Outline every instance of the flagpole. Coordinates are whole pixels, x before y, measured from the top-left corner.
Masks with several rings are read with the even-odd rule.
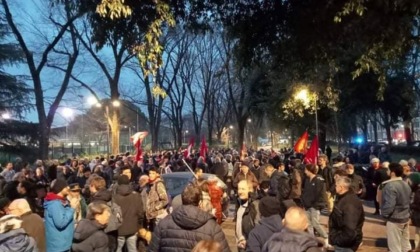
[[[196,177],[196,176],[192,169],[185,160],[186,159],[182,159],[182,160],[192,174]]]

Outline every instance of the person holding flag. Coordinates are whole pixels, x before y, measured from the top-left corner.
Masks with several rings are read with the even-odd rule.
[[[142,154],[142,150],[141,145],[143,140],[148,134],[147,130],[142,132],[138,132],[131,136],[130,139],[134,146],[136,150],[135,160],[136,162],[142,160],[143,158]]]

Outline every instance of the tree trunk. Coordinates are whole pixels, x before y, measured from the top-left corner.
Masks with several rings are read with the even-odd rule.
[[[319,126],[319,137],[318,135],[319,143],[319,148],[324,152],[325,152],[326,142],[326,136],[327,131],[326,124],[322,123],[320,123]]]
[[[48,159],[49,147],[49,142],[50,128],[45,121],[39,123],[39,158],[43,160],[47,160]]]
[[[391,126],[390,124],[388,115],[385,115],[383,119],[384,119],[384,124],[386,131],[387,138],[388,142],[388,145],[391,146],[393,144],[391,130]]]
[[[111,154],[116,155],[120,153],[120,145],[119,147],[120,139],[120,126],[117,109],[112,109],[111,112],[111,122],[110,126],[111,130]]]
[[[374,133],[374,140],[376,144],[378,141],[378,130],[376,117],[375,115],[375,119],[372,121],[372,125]]]

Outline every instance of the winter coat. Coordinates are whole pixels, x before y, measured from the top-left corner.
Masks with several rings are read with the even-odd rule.
[[[418,185],[417,188],[414,192],[414,196],[413,201],[410,206],[411,212],[411,219],[414,226],[419,227],[420,227],[420,188]]]
[[[299,251],[314,252],[319,252],[323,251],[322,248],[323,244],[316,238],[308,233],[304,232],[293,231],[285,227],[283,227],[280,232],[273,234],[269,240],[264,244],[262,251],[265,252],[277,251],[286,252],[295,252]]]
[[[261,219],[261,215],[259,211],[259,200],[253,200],[249,202],[248,203],[244,212],[242,216],[242,220],[240,224],[241,225],[242,235],[247,239],[249,234],[254,227],[258,224],[259,224]],[[244,206],[239,206],[242,207]]]
[[[140,194],[133,191],[131,185],[118,185],[115,196],[114,200],[116,204],[120,206],[122,211],[123,219],[122,225],[118,229],[118,236],[127,236],[135,234],[139,229],[140,225],[143,221],[143,214],[144,214],[142,202]]]
[[[382,189],[382,194],[381,215],[388,221],[396,223],[407,223],[409,219],[410,215],[409,209],[410,205],[411,188],[400,178],[394,178],[385,182],[381,185]]]
[[[222,206],[223,190],[219,187],[217,186],[217,182],[210,182],[209,185],[209,193],[211,200],[212,207],[215,209],[215,216],[219,225],[220,224],[222,223]]]
[[[348,176],[351,180],[351,187],[353,191],[358,197],[363,198],[365,197],[366,193],[366,188],[363,180],[362,177],[354,173],[353,174],[349,174]],[[361,190],[363,191],[359,194],[356,194]]]
[[[300,199],[302,194],[302,183],[303,181],[302,176],[298,168],[293,168],[290,173],[290,175],[292,179],[292,186],[290,195],[290,199]]]
[[[149,185],[148,196],[148,198],[146,210],[146,216],[148,220],[153,219],[154,219],[158,216],[164,214],[166,210],[166,208],[169,202],[168,197],[164,183],[159,179],[158,179]]]
[[[72,249],[73,252],[109,252],[108,243],[108,236],[104,233],[103,228],[105,228],[94,220],[83,219],[79,223],[75,229],[73,242]]]
[[[25,231],[30,237],[34,238],[37,247],[40,252],[46,251],[45,229],[44,221],[39,215],[32,213],[28,212],[30,213],[24,214],[21,217],[22,223],[22,227]]]
[[[332,168],[328,166],[326,166],[326,167],[322,169],[319,166],[318,171],[318,175],[320,175],[325,181],[326,186],[326,190],[329,191],[331,187],[334,183],[334,176]]]
[[[362,229],[364,221],[364,212],[363,205],[360,199],[356,196],[354,192],[350,191],[342,195],[337,195],[337,201],[335,202],[333,210],[329,218],[329,244],[345,248],[350,248],[356,251],[362,241],[363,237]]]
[[[227,175],[228,171],[223,164],[224,163],[215,163],[212,168],[212,174],[214,174],[220,179],[224,182]]]
[[[261,219],[260,224],[255,226],[252,230],[248,236],[248,239],[246,245],[246,251],[251,252],[260,252],[268,239],[275,233],[281,231],[282,227],[282,219],[280,215],[273,215],[268,217]]]
[[[257,179],[253,173],[252,172],[248,172],[247,174],[242,173],[244,172],[239,172],[236,176],[233,181],[233,185],[236,189],[238,187],[238,183],[242,180],[247,180],[252,183],[252,184],[255,189],[259,184]]]
[[[189,205],[182,205],[174,210],[171,215],[169,215],[160,221],[153,234],[151,243],[148,249],[149,252],[166,252],[170,251],[183,252],[190,252],[199,241],[204,240],[213,240],[219,242],[222,246],[222,252],[230,251],[226,238],[220,226],[216,222],[214,217],[195,206]]]
[[[315,176],[311,181],[310,178],[306,178],[301,200],[303,205],[305,209],[314,208],[318,210],[320,210],[326,207],[326,202],[324,196],[326,194],[325,190],[325,181],[322,177],[318,176]]]
[[[4,252],[8,251],[19,252],[37,252],[39,251],[36,246],[35,240],[27,234],[25,232],[23,228],[19,228],[17,229],[11,230],[5,233],[1,233],[0,236],[0,251]]]
[[[45,234],[47,245],[47,252],[54,252],[65,251],[70,250],[72,243],[74,228],[74,209],[71,208],[67,200],[64,199],[53,193],[48,193],[45,199],[44,206],[45,210],[44,214],[45,230]]]

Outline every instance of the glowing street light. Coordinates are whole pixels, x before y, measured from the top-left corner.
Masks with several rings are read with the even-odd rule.
[[[1,117],[6,120],[7,120],[11,119],[11,115],[8,113],[6,112],[2,114]]]
[[[63,116],[67,118],[70,118],[73,114],[73,110],[70,108],[64,108],[62,111]]]
[[[309,91],[306,89],[302,89],[295,95],[295,99],[302,101],[307,108],[309,105],[310,100],[309,95]],[[318,122],[317,107],[317,96],[315,93],[314,98],[315,96],[314,103],[315,114],[316,132],[317,137],[319,132],[318,126]]]
[[[93,96],[89,96],[91,97],[88,97],[88,104],[93,105],[95,105],[100,104],[97,99],[97,98]]]
[[[119,107],[121,104],[119,100],[114,100],[113,102],[112,100],[112,105],[115,107]]]

